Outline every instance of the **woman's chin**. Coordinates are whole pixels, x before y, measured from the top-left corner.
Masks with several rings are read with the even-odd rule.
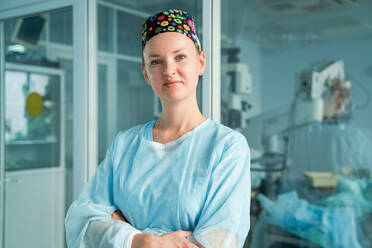
[[[173,92],[162,96],[161,98],[166,102],[169,103],[174,103],[181,102],[186,100],[191,97],[184,94],[181,94],[181,92]]]

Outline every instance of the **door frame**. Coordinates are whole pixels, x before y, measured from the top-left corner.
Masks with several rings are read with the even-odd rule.
[[[203,36],[203,51],[205,52],[207,60],[205,71],[203,76],[202,101],[203,102],[202,109],[203,114],[209,118],[219,123],[220,123],[221,109],[221,37],[221,0],[202,0],[202,14],[203,26],[202,30]]]
[[[2,82],[2,78],[5,78],[5,58],[2,54],[4,50],[4,26],[2,21],[0,21],[0,228],[1,226],[0,233],[0,246],[4,248],[4,243],[5,223],[4,219],[5,209],[4,210],[5,202],[4,203],[5,197],[4,183],[5,175],[5,157],[4,159],[5,151],[5,130],[4,126],[5,122],[5,118],[4,114],[5,107],[2,101],[5,99],[5,93],[4,91],[5,87],[5,83]]]
[[[117,101],[117,87],[118,87],[117,82],[117,61],[114,57],[106,56],[102,52],[98,52],[97,69],[97,79],[98,77],[98,65],[105,65],[107,69],[107,94],[106,96],[108,100],[106,107],[107,109],[105,110],[108,115],[106,120],[108,123],[107,129],[104,134],[107,137],[114,137],[117,133],[117,116],[118,118],[117,111],[118,107],[116,103]],[[112,140],[109,139],[109,142],[105,144],[108,148],[110,145]],[[99,101],[98,97],[96,101]],[[97,138],[99,135],[97,132]]]

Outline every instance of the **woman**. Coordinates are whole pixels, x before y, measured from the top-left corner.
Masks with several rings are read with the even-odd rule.
[[[142,28],[143,62],[142,67],[144,78],[161,99],[162,113],[158,120],[134,127],[117,135],[108,151],[105,159],[79,197],[71,206],[66,217],[66,236],[68,247],[230,247],[242,247],[249,228],[250,188],[250,156],[247,142],[241,134],[204,117],[197,106],[196,90],[199,76],[203,74],[205,67],[205,55],[202,51],[195,31],[193,19],[183,10],[169,10],[150,17],[145,22]]]

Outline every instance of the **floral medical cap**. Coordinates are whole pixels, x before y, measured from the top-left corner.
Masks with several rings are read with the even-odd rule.
[[[171,10],[164,11],[154,15],[147,18],[142,26],[142,50],[143,50],[147,42],[153,37],[158,34],[165,32],[177,32],[185,35],[191,39],[195,45],[197,49],[201,51],[201,47],[200,42],[196,34],[196,32],[193,19],[187,12],[182,10],[170,9]]]

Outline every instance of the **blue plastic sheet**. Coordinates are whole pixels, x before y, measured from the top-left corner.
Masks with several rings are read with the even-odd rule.
[[[345,247],[362,248],[357,236],[357,226],[354,208],[350,207],[322,207],[309,204],[306,200],[300,199],[295,191],[279,195],[277,202],[272,201],[263,195],[259,195],[258,198],[262,206],[269,214],[267,221],[303,238],[325,247],[334,247],[338,248]]]

